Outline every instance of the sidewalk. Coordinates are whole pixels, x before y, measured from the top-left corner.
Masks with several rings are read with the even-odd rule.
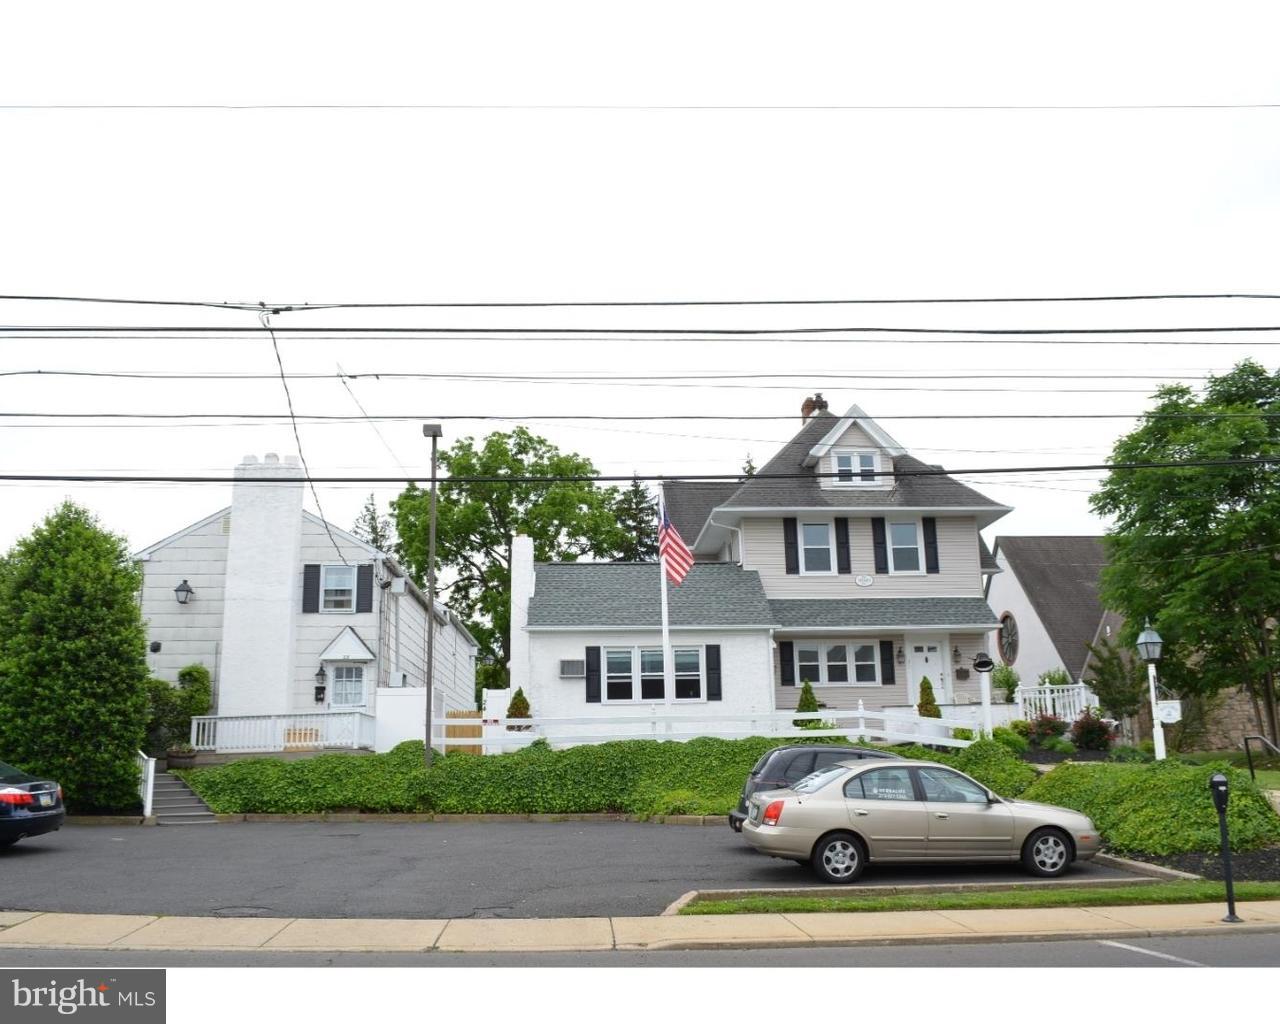
[[[0,948],[58,947],[109,950],[192,950],[300,952],[516,952],[672,949],[714,949],[1012,941],[1280,931],[1280,900],[1239,904],[1243,924],[1223,924],[1224,905],[1214,904],[1079,908],[595,918],[423,920],[171,917],[14,912],[0,912]]]

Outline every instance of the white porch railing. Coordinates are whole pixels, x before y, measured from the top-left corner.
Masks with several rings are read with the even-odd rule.
[[[855,710],[828,710],[816,712],[777,711],[735,715],[703,714],[660,714],[640,715],[558,718],[484,719],[483,737],[447,737],[447,722],[433,722],[433,747],[446,752],[451,747],[481,747],[483,753],[498,753],[516,750],[541,739],[559,748],[629,739],[649,739],[683,741],[701,737],[732,739],[759,736],[790,738],[827,736],[888,742],[917,742],[959,748],[968,746],[971,741],[957,739],[951,734],[954,728],[974,729],[974,721],[951,718],[922,719],[912,711],[868,711],[861,707]],[[827,722],[831,727],[814,729],[796,727],[795,721]],[[510,731],[507,726],[518,726],[520,731]]]
[[[964,727],[973,730],[981,730],[983,726],[982,704],[978,703],[966,704],[940,704],[939,708],[944,718],[964,722]],[[1016,704],[999,703],[990,705],[992,727],[1007,727],[1010,722],[1020,717]],[[909,714],[915,710],[912,705],[888,705],[883,710],[900,714]]]
[[[155,775],[156,767],[156,759],[148,756],[144,752],[138,751],[135,759],[140,771],[139,786],[139,794],[143,810],[143,817],[150,817],[152,813]]]
[[[1072,685],[1035,687],[1019,686],[1015,693],[1015,706],[1018,711],[1018,717],[1030,720],[1042,714],[1054,716],[1068,723],[1074,722],[1086,708],[1098,708],[1098,699],[1089,688],[1082,683]]]
[[[375,717],[363,712],[321,712],[279,716],[211,716],[193,717],[191,727],[191,744],[198,751],[227,752],[278,752],[335,749],[373,749],[375,741]]]

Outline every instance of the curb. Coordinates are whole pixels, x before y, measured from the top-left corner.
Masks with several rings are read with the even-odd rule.
[[[1094,860],[1107,866],[1113,867],[1155,879],[1180,881],[1185,880],[1204,880],[1202,876],[1196,874],[1136,860],[1132,860],[1105,853],[1097,853]]]
[[[64,820],[64,825],[69,826],[154,826],[156,822],[156,816],[145,817],[139,816],[111,815],[94,816],[86,815],[68,815]]]
[[[616,822],[690,826],[727,826],[727,815],[656,815],[648,817],[621,813],[507,814],[364,813],[359,812],[269,813],[215,813],[215,822],[222,824],[324,823],[328,822],[351,823],[406,824],[435,823],[509,823],[522,822],[545,823],[612,823]],[[142,820],[129,819],[111,822],[115,824],[141,824]]]

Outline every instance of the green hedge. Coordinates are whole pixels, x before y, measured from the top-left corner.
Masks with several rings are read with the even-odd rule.
[[[1228,824],[1234,850],[1246,851],[1280,843],[1280,820],[1245,773],[1222,763],[1191,766],[1169,760],[1148,764],[1091,763],[1064,763],[1026,790],[1026,799],[1074,808],[1091,816],[1110,849],[1159,855],[1218,850],[1220,843],[1217,817],[1208,788],[1208,780],[1217,770],[1225,771],[1230,781],[1231,796],[1228,811]]]
[[[516,753],[480,757],[459,752],[435,760],[429,772],[422,766],[422,743],[408,742],[381,756],[328,755],[289,763],[273,759],[245,761],[182,773],[214,811],[222,813],[309,813],[329,811],[472,813],[537,813],[724,814],[735,806],[748,772],[761,755],[780,744],[779,739],[756,737],[738,740],[699,738],[684,743],[632,740],[553,751],[541,742]],[[1017,795],[1035,778],[1035,771],[992,742],[984,740],[956,754],[943,755],[921,747],[893,748],[902,754],[955,765],[1007,797]],[[812,742],[845,742],[819,737]]]

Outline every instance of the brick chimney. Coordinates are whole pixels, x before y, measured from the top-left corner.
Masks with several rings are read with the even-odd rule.
[[[816,393],[811,397],[806,397],[801,408],[802,422],[806,422],[812,415],[816,411],[826,411],[828,408],[828,402],[822,397],[821,393]]]

